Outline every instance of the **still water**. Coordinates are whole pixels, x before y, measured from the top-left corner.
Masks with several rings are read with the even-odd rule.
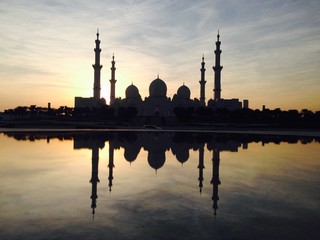
[[[307,137],[282,137],[274,135],[243,135],[239,134],[152,132],[39,132],[10,132],[0,133],[0,239],[175,239],[320,239],[319,229],[320,225],[320,145],[319,138]]]

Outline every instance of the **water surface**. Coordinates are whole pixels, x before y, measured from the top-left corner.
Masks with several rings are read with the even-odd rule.
[[[319,139],[310,137],[282,137],[274,135],[255,135],[200,133],[148,132],[39,132],[9,132],[0,134],[0,239],[315,239],[319,239],[320,159]]]

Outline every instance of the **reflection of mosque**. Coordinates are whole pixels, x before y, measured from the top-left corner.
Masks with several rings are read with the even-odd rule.
[[[114,149],[124,148],[124,157],[130,164],[137,159],[141,148],[148,152],[147,159],[148,163],[156,172],[165,164],[166,158],[166,151],[171,150],[176,159],[183,164],[185,162],[189,159],[189,150],[199,151],[199,164],[198,162],[199,175],[198,179],[199,183],[199,190],[201,194],[203,190],[204,172],[204,160],[205,144],[207,144],[207,149],[212,152],[212,177],[210,182],[212,185],[212,197],[214,213],[215,215],[218,208],[218,202],[219,198],[218,193],[218,188],[221,183],[219,177],[220,151],[236,151],[241,146],[241,142],[219,139],[221,140],[215,141],[215,139],[198,139],[188,134],[184,133],[177,134],[168,132],[169,133],[156,133],[146,132],[142,133],[128,132],[119,132],[114,134],[108,141],[109,143],[109,160],[108,164],[109,172],[108,181],[109,190],[111,193],[113,182],[114,156]],[[99,139],[92,136],[89,138],[74,138],[74,149],[85,148],[92,149],[92,173],[91,178],[92,190],[91,197],[92,201],[91,206],[93,215],[95,213],[96,203],[98,197],[97,192],[97,185],[99,182],[98,172],[99,154],[99,148],[102,149],[106,140],[105,138]]]
[[[166,158],[166,151],[170,150],[177,160],[183,164],[189,159],[189,150],[199,151],[198,174],[199,188],[200,194],[203,190],[204,182],[204,162],[205,144],[210,153],[212,150],[212,175],[211,179],[212,189],[212,197],[214,213],[217,211],[219,198],[218,193],[220,182],[219,174],[220,154],[223,151],[227,151],[236,152],[241,145],[245,150],[250,142],[261,142],[262,146],[268,143],[274,143],[279,144],[282,142],[293,144],[300,143],[305,144],[315,142],[320,144],[320,137],[296,136],[262,135],[246,134],[221,134],[210,132],[205,133],[195,132],[181,132],[177,133],[169,132],[91,132],[61,132],[57,131],[51,132],[44,131],[28,132],[11,132],[9,131],[4,133],[5,136],[13,138],[18,141],[29,141],[46,140],[48,144],[53,139],[58,139],[62,141],[74,139],[74,149],[79,149],[83,148],[92,150],[92,172],[90,181],[92,185],[92,190],[91,197],[92,201],[91,206],[93,215],[95,213],[97,197],[97,188],[99,181],[98,171],[99,157],[99,149],[103,149],[107,140],[109,144],[108,181],[109,192],[111,191],[113,183],[114,155],[114,149],[124,148],[124,157],[130,164],[136,160],[140,152],[141,148],[148,152],[147,160],[150,166],[156,170],[160,169],[165,164]]]

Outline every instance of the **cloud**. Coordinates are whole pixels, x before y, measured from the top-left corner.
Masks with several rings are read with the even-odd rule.
[[[304,78],[311,80],[305,86],[314,86],[319,72],[317,64],[320,60],[320,32],[319,28],[320,20],[317,16],[320,9],[319,4],[314,0],[304,2],[294,1],[279,2],[274,0],[262,2],[242,1],[203,0],[199,1],[142,1],[134,0],[112,1],[34,1],[32,5],[27,1],[5,1],[0,2],[0,25],[2,30],[0,34],[0,50],[3,56],[0,60],[1,76],[10,75],[11,79],[20,78],[21,74],[34,75],[52,74],[75,77],[87,65],[87,71],[92,71],[91,65],[94,60],[94,41],[96,30],[99,26],[102,51],[101,55],[103,67],[102,78],[109,78],[110,57],[115,53],[118,67],[117,72],[119,95],[124,95],[125,86],[119,84],[135,82],[140,89],[143,96],[147,95],[147,82],[152,80],[159,73],[168,84],[168,94],[172,95],[184,81],[191,88],[193,97],[198,97],[201,56],[205,53],[207,84],[207,96],[212,96],[214,52],[217,30],[220,29],[222,45],[222,60],[223,70],[222,85],[223,93],[229,91],[230,96],[237,97],[238,93],[229,89],[235,88],[234,83],[254,92],[282,81],[288,84],[294,75],[299,76],[304,74]],[[299,92],[298,88],[288,88],[283,87],[282,91]],[[86,73],[79,81],[80,82],[88,81]]]

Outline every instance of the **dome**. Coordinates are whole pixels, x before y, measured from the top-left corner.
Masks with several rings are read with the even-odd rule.
[[[215,102],[213,99],[210,99],[208,102],[208,106],[212,106],[210,107],[214,106]]]
[[[103,97],[102,99],[101,97],[100,102],[102,105],[106,105],[106,101]]]
[[[158,78],[154,80],[153,80],[150,85],[149,88],[149,95],[152,96],[166,96],[167,91],[167,87],[164,81]]]
[[[137,87],[136,86],[132,84],[133,85],[128,86],[125,92],[126,96],[126,98],[135,98],[140,97],[139,91]]]
[[[178,97],[186,99],[190,99],[191,92],[189,88],[187,86],[183,85],[180,87],[179,88],[177,92]]]

